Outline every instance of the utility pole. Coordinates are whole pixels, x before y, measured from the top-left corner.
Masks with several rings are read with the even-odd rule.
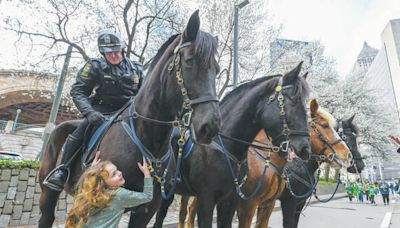
[[[239,25],[238,27],[239,10],[248,4],[249,4],[249,0],[245,0],[238,4],[235,4],[234,7],[234,19],[233,26],[234,24],[233,43],[233,52],[234,50],[233,57],[233,84],[234,88],[236,88],[238,83],[238,33]]]
[[[67,72],[71,56],[72,50],[72,46],[69,46],[67,50],[66,56],[60,77],[59,78],[57,84],[56,92],[54,98],[50,115],[49,120],[46,125],[42,138],[43,139],[43,143],[42,148],[37,158],[38,160],[42,160],[43,154],[45,150],[49,137],[50,133],[54,130],[59,107],[61,101],[62,93]]]

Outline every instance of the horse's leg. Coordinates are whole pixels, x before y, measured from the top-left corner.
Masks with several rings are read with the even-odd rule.
[[[232,227],[232,222],[237,206],[238,203],[234,195],[232,196],[227,198],[217,204],[217,223],[219,228],[228,228]]]
[[[69,133],[73,131],[79,121],[72,121],[74,122],[64,123],[56,127],[52,133],[50,134],[48,143],[47,143],[45,152],[43,155],[43,157],[39,171],[39,181],[41,188],[41,193],[39,202],[39,206],[41,211],[41,215],[39,221],[39,228],[45,228],[52,227],[55,217],[55,209],[58,199],[60,192],[54,191],[43,185],[44,178],[56,167],[58,157],[61,150],[63,144]]]
[[[189,213],[188,219],[186,224],[186,228],[194,228],[195,224],[196,213],[197,203],[197,197],[190,197],[193,198],[192,203],[191,201],[190,205],[188,209]]]
[[[258,201],[257,203],[256,200],[249,201],[245,201],[241,200],[239,204],[238,210],[239,226],[241,228],[250,228],[252,223],[252,220],[253,218],[258,205]]]
[[[205,194],[203,195],[198,197],[197,206],[196,211],[197,209],[198,223],[198,227],[201,228],[212,228],[213,215],[213,211],[215,206],[215,200],[213,195],[211,194]]]
[[[296,207],[296,211],[294,219],[294,227],[297,228],[298,226],[300,215],[303,209],[306,202],[306,200],[305,200]]]
[[[154,225],[153,228],[162,228],[163,222],[167,214],[169,206],[171,205],[174,199],[174,195],[167,199],[168,200],[162,199],[160,208],[159,209],[156,215],[156,220]]]
[[[268,227],[269,219],[274,209],[276,200],[272,201],[274,202],[269,202],[265,203],[258,207],[257,212],[257,219],[256,226],[254,227],[261,228]]]
[[[41,192],[39,204],[41,212],[41,216],[39,220],[39,228],[51,228],[55,218],[55,209],[58,199],[59,196],[61,192],[58,192],[50,189],[46,187],[42,187],[42,192]]]
[[[153,195],[153,200],[147,204],[139,207],[135,212],[132,211],[131,213],[128,227],[131,228],[146,228],[146,226],[150,221],[153,216],[157,211],[159,208],[161,204],[162,199],[161,197],[159,184],[155,186],[155,191]]]
[[[295,218],[297,202],[296,200],[289,196],[288,196],[284,198],[281,198],[281,205],[283,221],[283,227],[286,228],[292,228],[296,227],[295,224]]]
[[[181,195],[180,205],[179,214],[179,219],[178,228],[184,228],[185,224],[185,222],[187,214],[187,210],[188,202],[190,198],[189,196]]]

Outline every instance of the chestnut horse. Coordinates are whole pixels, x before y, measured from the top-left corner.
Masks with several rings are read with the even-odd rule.
[[[359,131],[358,130],[357,126],[353,123],[354,115],[348,119],[338,121],[337,130],[339,135],[346,143],[351,151],[353,158],[353,164],[347,170],[348,172],[355,173],[360,173],[365,166],[360,153],[358,150],[357,137]],[[297,198],[292,195],[287,188],[283,193],[280,198],[283,218],[283,224],[284,228],[297,228],[301,212],[302,212],[308,198],[308,197],[301,198]],[[289,166],[287,167],[296,173],[299,177],[304,179],[308,179],[308,173],[314,173],[318,169],[319,165],[316,161],[311,161],[306,164],[308,170],[304,173],[304,169],[300,170],[296,170],[296,167]],[[297,193],[302,194],[308,191],[308,186],[301,182],[297,181],[293,178],[291,181],[293,187]]]

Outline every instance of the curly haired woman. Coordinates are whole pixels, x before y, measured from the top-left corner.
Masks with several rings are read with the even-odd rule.
[[[74,204],[69,213],[66,224],[66,228],[75,227],[118,227],[119,222],[126,207],[127,208],[134,207],[151,201],[153,196],[153,182],[145,158],[142,165],[138,162],[138,166],[144,175],[144,187],[143,192],[137,192],[128,190],[122,187],[125,181],[121,173],[114,164],[108,161],[98,163],[98,155],[96,155],[97,159],[96,164],[84,172],[78,183],[78,190],[75,196]]]

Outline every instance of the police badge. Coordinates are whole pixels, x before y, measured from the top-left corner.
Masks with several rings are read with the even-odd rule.
[[[139,82],[139,78],[138,74],[134,73],[136,74],[133,74],[132,79],[135,84],[138,84]]]

